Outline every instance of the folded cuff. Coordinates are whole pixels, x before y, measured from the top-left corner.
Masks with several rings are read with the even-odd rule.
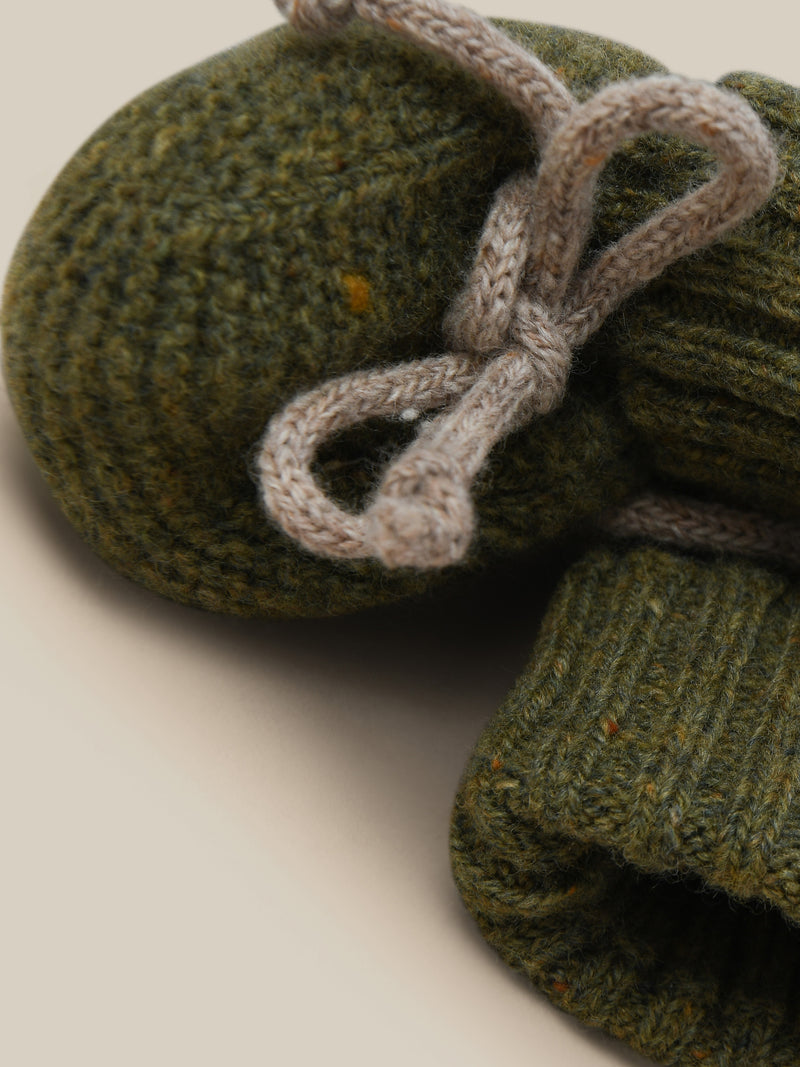
[[[599,549],[567,572],[545,621],[531,662],[473,753],[456,802],[452,826],[452,860],[457,885],[489,942],[560,1006],[664,1064],[800,1065],[800,782],[800,587],[779,574],[736,559],[705,561],[672,551]]]

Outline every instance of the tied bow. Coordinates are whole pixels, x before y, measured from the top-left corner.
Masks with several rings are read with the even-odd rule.
[[[553,411],[563,399],[573,354],[633,290],[647,283],[677,259],[713,241],[755,211],[769,195],[779,171],[770,136],[751,108],[736,95],[680,76],[654,76],[609,85],[580,105],[548,67],[476,14],[434,0],[276,0],[297,28],[317,34],[337,31],[355,14],[446,56],[495,87],[521,112],[540,140],[539,172],[514,176],[500,188],[487,218],[468,283],[451,308],[445,323],[449,354],[335,379],[295,399],[271,421],[261,443],[258,462],[264,506],[286,532],[314,553],[341,558],[377,558],[389,567],[434,568],[456,563],[467,554],[476,524],[470,489],[494,444],[536,415]],[[711,149],[719,164],[714,178],[664,208],[608,248],[583,270],[577,268],[589,233],[595,189],[604,163],[622,141],[649,132],[676,134]],[[360,513],[344,511],[320,490],[310,469],[320,445],[333,435],[364,420],[443,408],[422,426],[414,442],[389,465],[369,505]]]

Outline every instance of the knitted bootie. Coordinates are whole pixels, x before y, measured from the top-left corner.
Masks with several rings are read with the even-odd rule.
[[[485,731],[470,761],[457,799],[452,824],[452,858],[457,885],[489,942],[560,1007],[622,1039],[659,1063],[724,1067],[784,1067],[800,1065],[800,734],[800,585],[780,574],[730,557],[711,562],[651,547],[597,549],[568,571],[552,603],[530,663],[506,703]]]
[[[493,193],[509,174],[535,165],[536,147],[516,111],[493,91],[452,65],[357,23],[336,36],[310,41],[287,29],[269,33],[163,83],[128,105],[90,139],[55,182],[19,244],[7,281],[3,312],[5,369],[12,400],[33,452],[64,511],[96,551],[119,570],[158,592],[193,605],[240,614],[320,614],[350,610],[428,588],[440,575],[314,558],[277,530],[261,509],[252,472],[256,445],[268,419],[298,391],[348,370],[409,360],[442,350],[441,322],[468,268]],[[652,475],[652,460],[623,412],[611,353],[620,338],[609,324],[581,349],[563,406],[507,439],[474,487],[479,529],[467,562],[473,566],[557,536],[639,489]],[[592,249],[605,244],[630,220],[697,183],[705,158],[690,146],[650,135],[609,162],[601,181]],[[657,71],[657,64],[638,53],[584,34],[504,23],[502,28],[550,64],[581,99],[607,81]],[[375,485],[375,468],[412,432],[398,420],[387,427],[370,424],[339,436],[318,457],[318,477],[337,498],[355,507]],[[786,339],[785,414],[793,403],[792,338]],[[736,426],[762,418],[760,406],[734,412]],[[773,284],[760,275],[748,280],[752,294]],[[676,405],[698,393],[692,382]]]
[[[14,406],[30,447],[62,509],[93,548],[119,571],[174,599],[223,612],[302,615],[347,611],[427,587],[436,576],[387,572],[372,562],[330,562],[306,553],[267,520],[249,468],[267,420],[297,392],[346,370],[431,355],[442,348],[441,320],[466,271],[492,195],[507,174],[532,162],[534,146],[517,112],[496,93],[451,64],[358,23],[340,35],[314,42],[283,26],[164,82],[123,108],[86,143],[53,184],[18,246],[6,284],[3,312],[5,372]],[[486,479],[480,497],[482,539],[475,560],[558,535],[567,522],[596,512],[641,483],[631,436],[608,379],[598,372],[590,383],[580,377],[559,417],[514,441]],[[602,81],[651,72],[657,64],[635,51],[578,33],[535,27],[508,28],[586,93]],[[403,432],[403,425],[347,434],[321,455],[322,479],[352,503],[370,487],[375,465]]]

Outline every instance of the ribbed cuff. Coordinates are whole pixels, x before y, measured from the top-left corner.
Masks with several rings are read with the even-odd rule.
[[[800,515],[798,448],[798,386],[800,371],[800,90],[760,74],[729,74],[719,84],[745,98],[773,133],[782,173],[766,204],[724,238],[697,254],[683,259],[627,303],[624,312],[610,321],[624,410],[646,444],[658,475],[681,486],[788,517]],[[660,167],[656,167],[652,195],[668,200],[684,182],[691,186],[698,172],[705,173],[702,158],[690,158],[679,141],[658,142]],[[630,210],[623,193],[620,210]],[[658,183],[669,180],[669,191]]]
[[[642,546],[630,551],[600,549],[567,572],[546,619],[530,665],[476,747],[456,801],[452,827],[452,861],[458,887],[490,943],[560,1006],[665,1064],[771,1067],[800,1064],[800,899],[800,590],[779,574],[739,560],[705,560]]]

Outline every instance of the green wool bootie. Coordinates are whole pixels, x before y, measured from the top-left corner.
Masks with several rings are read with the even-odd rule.
[[[95,550],[122,573],[179,602],[236,614],[313,615],[347,611],[421,591],[456,571],[387,570],[373,562],[317,559],[284,534],[262,509],[256,485],[256,451],[265,426],[295,395],[342,373],[412,361],[443,350],[442,319],[462,288],[492,197],[509,175],[536,168],[538,145],[517,111],[495,90],[443,59],[356,22],[331,36],[307,38],[290,29],[274,30],[176,76],[132,101],[90,138],[54,183],[19,243],[5,286],[2,320],[5,375],[22,430],[61,508]],[[477,532],[464,562],[470,568],[550,541],[644,488],[656,471],[679,487],[719,488],[730,498],[795,514],[799,496],[782,482],[783,454],[769,453],[767,440],[794,442],[797,356],[796,307],[786,295],[797,270],[797,100],[795,92],[760,79],[729,82],[773,129],[784,157],[784,181],[748,228],[695,255],[685,273],[672,267],[663,297],[644,295],[634,320],[624,307],[579,349],[562,406],[520,429],[491,454],[474,487]],[[650,134],[628,144],[603,167],[586,258],[707,177],[709,156],[679,139]],[[503,30],[549,65],[581,101],[609,82],[659,72],[657,63],[630,49],[571,31],[502,22]],[[344,507],[357,508],[369,497],[385,461],[414,434],[402,418],[364,424],[334,437],[317,456],[317,479]],[[686,372],[662,378],[660,361],[663,345],[686,355]],[[759,390],[751,384],[768,354],[779,353],[780,370]],[[665,388],[669,427],[654,425]],[[761,433],[758,462],[743,455]],[[741,305],[743,262],[749,303]],[[773,267],[784,266],[777,289]]]
[[[796,1067],[800,1062],[800,815],[796,800],[800,769],[800,584],[780,574],[731,557],[710,561],[651,547],[597,549],[568,571],[552,603],[529,665],[478,743],[461,785],[452,820],[452,863],[458,887],[489,943],[560,1007],[620,1038],[659,1063],[724,1067]]]
[[[282,26],[158,85],[120,111],[87,142],[55,181],[20,242],[6,282],[2,319],[5,372],[11,398],[31,449],[63,511],[95,550],[118,570],[163,595],[209,609],[240,614],[313,615],[353,610],[429,587],[436,576],[387,571],[372,562],[330,562],[303,551],[265,517],[251,472],[253,452],[269,418],[297,393],[344,371],[419,358],[442,349],[442,319],[466,272],[492,196],[502,179],[535,160],[535,145],[515,109],[457,66],[357,23],[338,36],[314,42]],[[473,564],[552,537],[642,485],[645,477],[608,373],[599,367],[590,379],[579,375],[559,416],[514,440],[485,479],[479,495],[481,534]],[[585,93],[603,82],[656,71],[658,65],[635,51],[583,34],[542,27],[506,27]],[[372,425],[334,441],[320,457],[321,477],[339,497],[354,505],[374,482],[374,470],[408,430]],[[586,352],[586,365],[599,362],[601,339]]]

